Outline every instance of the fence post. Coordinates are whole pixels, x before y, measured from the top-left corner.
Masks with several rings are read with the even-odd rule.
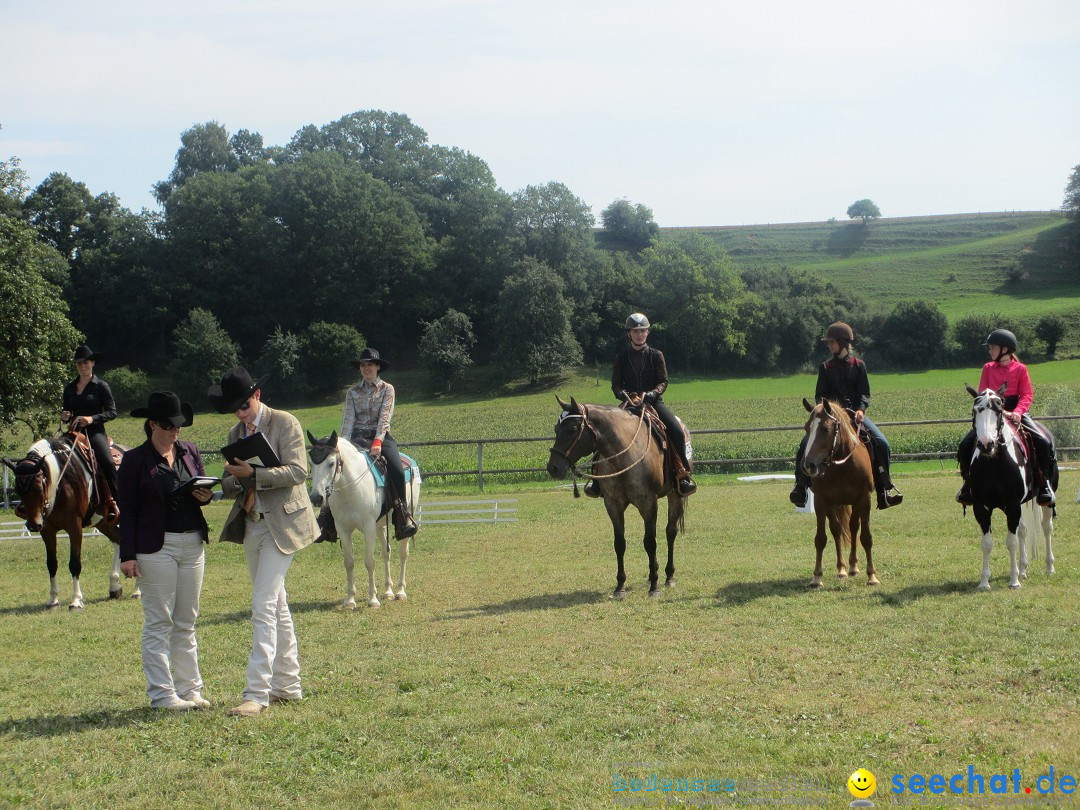
[[[477,464],[478,468],[478,483],[480,493],[484,492],[483,468],[483,441],[477,441],[478,449],[478,460]]]
[[[9,481],[9,471],[6,465],[3,465],[3,491],[4,509],[10,509],[10,503],[8,495]]]

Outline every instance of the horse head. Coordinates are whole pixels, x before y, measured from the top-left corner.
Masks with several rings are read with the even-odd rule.
[[[976,435],[977,444],[981,451],[986,451],[992,456],[997,447],[1005,443],[1007,431],[1012,431],[1005,425],[1003,396],[1008,384],[1004,383],[995,391],[989,388],[980,393],[965,383],[965,389],[973,396],[972,422]]]
[[[811,413],[805,425],[807,440],[803,460],[803,469],[812,478],[823,474],[829,465],[835,463],[842,463],[848,459],[859,443],[844,409],[826,399],[814,406],[803,397],[804,408]],[[842,458],[837,457],[838,453],[843,454]]]
[[[54,474],[47,460],[50,456],[49,446],[42,441],[32,447],[26,457],[14,464],[6,460],[3,462],[15,473],[15,489],[20,502],[15,511],[16,516],[26,521],[26,529],[39,533],[50,510],[50,473]]]
[[[576,461],[594,451],[595,434],[589,422],[585,407],[577,403],[573,396],[568,404],[556,395],[561,411],[555,427],[555,441],[549,452],[549,461],[547,467],[550,476],[555,479],[563,479]]]
[[[312,464],[312,482],[309,496],[313,506],[321,506],[329,495],[335,477],[339,466],[338,439],[336,431],[332,432],[330,436],[324,439],[318,439],[308,430],[307,436],[311,444],[308,454]]]

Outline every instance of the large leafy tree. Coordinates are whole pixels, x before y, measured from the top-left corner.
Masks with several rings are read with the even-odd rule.
[[[181,134],[181,145],[176,155],[175,166],[168,179],[155,185],[154,191],[158,202],[164,204],[174,192],[200,173],[233,171],[240,167],[240,159],[234,151],[226,128],[215,120],[191,127]],[[245,151],[255,142],[250,133],[243,129],[244,134],[238,143]]]
[[[1066,186],[1064,200],[1062,206],[1062,210],[1071,217],[1075,219],[1080,219],[1080,165],[1076,165],[1073,169]]]
[[[909,300],[898,303],[882,322],[874,342],[875,349],[886,362],[897,368],[924,368],[944,359],[948,329],[948,319],[934,303],[924,300]]]
[[[424,323],[424,330],[420,342],[420,355],[433,380],[450,392],[453,383],[462,377],[468,367],[472,365],[471,353],[476,342],[470,319],[465,314],[449,308],[441,317],[429,323]]]
[[[847,214],[850,219],[860,218],[865,226],[870,221],[881,217],[881,213],[878,207],[872,200],[864,198],[856,201],[849,206],[847,210]]]
[[[652,210],[641,204],[633,205],[624,197],[611,203],[601,214],[603,229],[602,235],[604,246],[611,249],[628,251],[636,253],[648,247],[659,232],[659,225],[654,221]]]
[[[172,382],[183,397],[197,401],[205,401],[206,389],[218,382],[227,370],[239,364],[240,356],[239,348],[211,311],[195,307],[173,332],[175,352],[170,370]]]
[[[513,194],[514,220],[514,235],[520,242],[520,248],[523,254],[534,258],[557,271],[567,265],[581,260],[586,253],[594,248],[592,231],[595,221],[589,205],[575,195],[562,183],[552,182],[541,186],[529,186]]]
[[[0,429],[10,430],[19,420],[28,424],[35,437],[43,435],[57,423],[63,386],[72,375],[71,358],[81,337],[66,317],[67,308],[59,288],[46,279],[64,273],[65,260],[56,250],[40,241],[32,228],[15,217],[0,214],[0,364]],[[8,443],[0,440],[3,450],[12,449]]]
[[[535,259],[525,259],[515,273],[507,278],[498,300],[497,322],[499,357],[506,379],[513,379],[525,375],[533,385],[543,376],[580,364],[582,357],[581,347],[574,336],[570,321],[572,309],[563,294],[565,285],[555,272]]]

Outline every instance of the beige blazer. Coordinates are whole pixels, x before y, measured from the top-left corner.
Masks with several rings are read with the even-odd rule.
[[[311,544],[319,532],[307,489],[307,460],[302,429],[297,419],[288,412],[272,409],[264,405],[259,431],[263,433],[281,462],[281,467],[257,468],[254,481],[263,515],[279,550],[286,554],[291,554]],[[222,480],[223,498],[234,497],[234,503],[221,534],[221,541],[243,543],[247,520],[242,508],[246,483],[250,489],[250,479],[238,480],[227,473]],[[228,444],[238,440],[244,429],[243,423],[237,422],[228,434]]]

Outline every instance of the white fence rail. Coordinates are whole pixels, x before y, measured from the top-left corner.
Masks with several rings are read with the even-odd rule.
[[[422,525],[433,524],[496,523],[517,522],[517,517],[513,515],[518,511],[516,507],[510,507],[505,504],[516,504],[518,499],[504,499],[502,500],[462,500],[421,502],[417,511],[417,517]]]
[[[17,521],[15,522],[0,522],[0,541],[8,540],[31,539],[41,537],[38,533],[31,532],[25,528],[25,523]],[[93,536],[103,536],[96,528],[86,528],[83,535],[84,539]]]

